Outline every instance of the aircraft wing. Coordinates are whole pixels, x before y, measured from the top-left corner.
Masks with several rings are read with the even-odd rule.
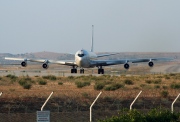
[[[49,63],[62,65],[73,66],[77,66],[74,60],[70,60],[62,61],[57,61],[49,60]]]
[[[124,64],[128,61],[126,60],[93,60],[91,63],[92,66],[107,66],[111,65]]]
[[[120,54],[118,53],[113,53],[109,54],[101,54],[97,55],[97,57],[101,57],[113,55]]]
[[[24,58],[26,59],[21,58],[17,58],[5,57],[6,60],[22,61],[36,62],[43,63],[49,63],[56,64],[65,65],[72,66],[76,66],[76,64],[74,60],[72,61],[73,60],[61,61],[50,60],[44,59],[28,59]]]
[[[139,63],[143,62],[158,61],[165,61],[174,60],[170,58],[145,58],[143,59],[129,59],[115,60],[94,60],[91,62],[92,66],[107,66],[112,65],[123,64],[131,62],[132,63]]]
[[[131,59],[130,62],[135,63],[147,62],[154,61],[169,61],[174,59],[172,58],[146,58],[144,59]]]

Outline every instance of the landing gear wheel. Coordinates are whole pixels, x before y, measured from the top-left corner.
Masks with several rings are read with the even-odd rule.
[[[84,74],[84,69],[80,69],[80,74]]]
[[[98,74],[104,74],[104,69],[98,69]]]
[[[77,69],[76,68],[72,68],[74,69],[71,69],[71,73],[77,73]]]
[[[104,69],[102,69],[101,73],[104,74]]]

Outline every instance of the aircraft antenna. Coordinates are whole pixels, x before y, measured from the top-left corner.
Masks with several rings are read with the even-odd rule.
[[[92,25],[92,34],[91,47],[91,52],[93,52],[93,41],[94,29],[94,25]]]

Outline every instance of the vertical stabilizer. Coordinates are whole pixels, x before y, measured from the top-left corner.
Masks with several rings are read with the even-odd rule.
[[[92,34],[91,47],[91,52],[93,52],[93,41],[94,29],[94,25],[92,25]]]

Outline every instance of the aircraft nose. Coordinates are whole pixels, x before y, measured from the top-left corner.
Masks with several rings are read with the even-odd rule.
[[[82,58],[80,56],[77,61],[78,66],[81,67],[82,65]]]
[[[80,58],[79,61],[82,66],[83,58]]]

